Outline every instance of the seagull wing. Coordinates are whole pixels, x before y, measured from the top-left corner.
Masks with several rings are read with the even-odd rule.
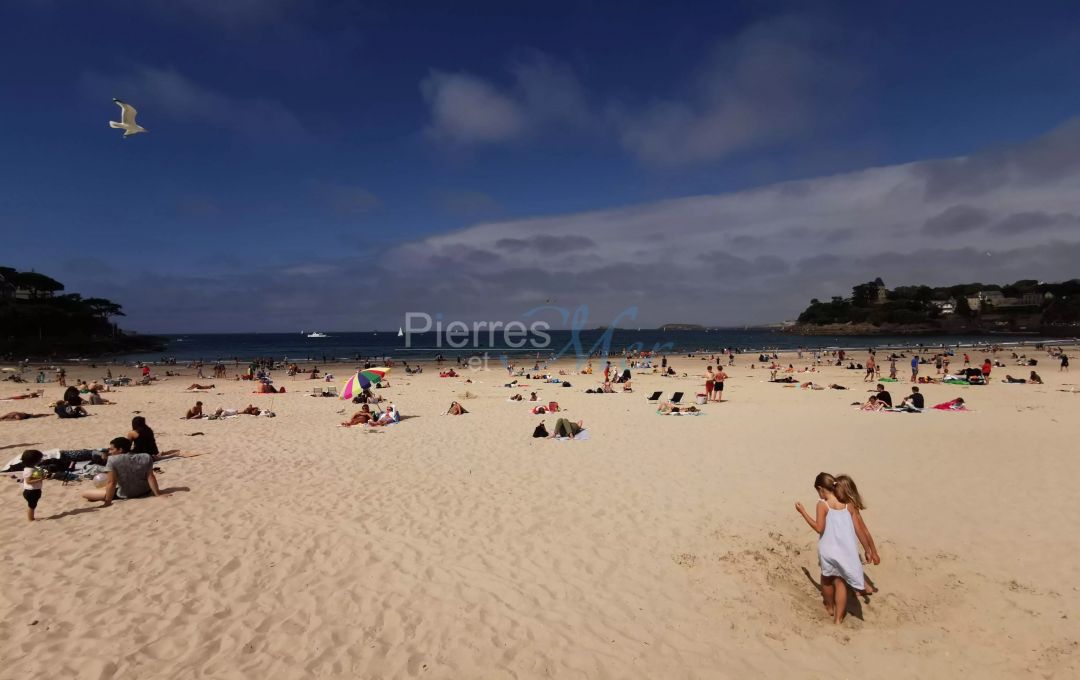
[[[135,119],[137,111],[134,107],[118,99],[114,98],[114,102],[120,107],[122,112],[121,119],[124,126],[136,127]]]

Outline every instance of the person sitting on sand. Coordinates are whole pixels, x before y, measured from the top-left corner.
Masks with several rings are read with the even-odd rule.
[[[97,389],[91,388],[89,391],[87,399],[88,403],[92,405],[114,405],[115,403],[100,396]]]
[[[879,383],[876,386],[875,392],[879,402],[883,403],[885,408],[891,408],[893,405],[891,394],[884,388],[884,385]]]
[[[912,393],[903,399],[899,407],[909,410],[913,409],[921,411],[925,406],[924,396],[920,392],[918,386],[912,386]]]
[[[270,394],[279,392],[269,383],[260,383],[253,393],[262,394]]]
[[[1043,380],[1035,371],[1031,371],[1028,381],[1033,384],[1039,384],[1039,385],[1043,384]]]
[[[871,395],[866,403],[862,405],[860,411],[880,412],[885,408],[883,403],[881,403],[876,395]]]
[[[10,412],[1,416],[0,417],[0,421],[18,421],[36,418],[47,417],[51,414],[33,414],[22,412]]]
[[[374,417],[370,410],[370,407],[365,403],[361,408],[361,410],[356,413],[347,421],[341,423],[342,426],[347,427],[366,424],[371,421]]]
[[[535,392],[530,392],[529,402],[534,402],[538,401],[537,393]]]
[[[75,407],[82,405],[83,401],[79,389],[75,386],[70,386],[64,391],[63,399],[67,405]]]
[[[147,425],[146,420],[143,416],[135,416],[131,422],[131,431],[127,434],[128,439],[132,441],[131,453],[146,453],[155,459],[160,453],[156,442],[156,438],[153,430]]]
[[[185,419],[198,419],[203,417],[203,404],[201,401],[197,401],[193,407],[188,410],[185,416]]]
[[[583,421],[580,420],[575,423],[565,418],[559,418],[556,422],[553,430],[548,438],[566,437],[572,440],[584,430]]]
[[[369,423],[370,426],[384,426],[398,422],[400,417],[395,408],[391,403],[381,416],[373,422]]]
[[[103,501],[103,507],[110,506],[115,498],[128,499],[143,497],[150,495],[161,496],[153,468],[153,458],[150,454],[130,452],[132,441],[123,437],[117,437],[110,442],[105,463],[107,479],[105,488],[85,491],[82,495],[88,502]]]
[[[198,383],[194,383],[185,389],[188,391],[199,390],[206,390],[215,389],[215,384],[203,385]]]
[[[447,415],[461,415],[466,414],[469,412],[462,407],[460,403],[456,401],[453,401],[446,412]]]

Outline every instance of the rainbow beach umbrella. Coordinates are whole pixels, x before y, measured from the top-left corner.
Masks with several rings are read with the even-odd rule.
[[[361,370],[347,380],[344,385],[340,394],[340,398],[344,400],[350,400],[361,393],[363,390],[368,389],[382,381],[391,369],[386,367],[380,367]]]

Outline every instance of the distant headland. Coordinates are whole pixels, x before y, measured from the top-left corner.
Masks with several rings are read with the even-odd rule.
[[[1007,285],[973,283],[939,287],[920,285],[887,288],[881,277],[855,286],[850,297],[833,296],[829,301],[813,299],[795,323],[783,328],[788,333],[811,335],[863,335],[1027,333],[1034,334],[1074,334],[1080,331],[1080,278],[1054,284],[1024,279]]]
[[[124,315],[121,305],[104,298],[84,298],[77,293],[57,294],[65,290],[64,284],[46,275],[34,271],[24,272],[8,267],[0,268],[0,356],[19,358],[90,356],[124,352],[157,351],[164,349],[165,343],[158,337],[137,335],[121,331],[110,319]]]

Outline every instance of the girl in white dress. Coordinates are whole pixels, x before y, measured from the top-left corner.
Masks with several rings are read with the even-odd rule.
[[[872,539],[858,511],[863,505],[853,481],[845,476],[845,483],[840,486],[832,475],[823,472],[816,477],[814,484],[819,496],[815,517],[811,517],[801,503],[796,502],[796,508],[806,521],[819,535],[819,562],[821,569],[821,589],[825,608],[837,624],[842,623],[846,610],[848,584],[855,591],[868,593],[875,591],[867,586],[858,549],[860,542],[866,550],[868,561],[878,565],[880,561]]]

